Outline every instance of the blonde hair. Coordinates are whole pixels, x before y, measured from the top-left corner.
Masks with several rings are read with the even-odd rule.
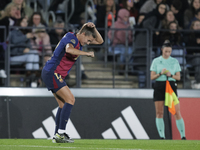
[[[12,3],[10,3],[5,7],[3,15],[0,17],[0,20],[6,17],[10,17],[10,13],[12,8],[15,7],[17,8],[16,4]]]

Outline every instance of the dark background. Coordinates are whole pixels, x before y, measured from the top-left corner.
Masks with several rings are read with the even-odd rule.
[[[150,99],[142,99],[108,98],[76,98],[76,101],[72,111],[70,119],[78,132],[82,139],[101,139],[103,138],[101,134],[108,129],[112,128],[118,138],[119,138],[111,124],[111,122],[120,117],[121,117],[126,124],[126,122],[120,112],[129,106],[131,106],[144,128],[151,140],[152,139],[160,139],[156,128],[155,121],[155,110],[153,101]],[[4,97],[0,97],[0,138],[33,138],[32,133],[40,127],[42,127],[48,136],[49,136],[41,122],[50,116],[54,117],[52,111],[54,109],[57,107],[57,103],[53,97]],[[171,123],[166,108],[165,110],[165,115],[164,119],[165,123],[166,138],[171,140]],[[135,137],[132,133],[129,128],[129,130],[133,137]],[[8,119],[8,118],[10,118],[10,125]]]

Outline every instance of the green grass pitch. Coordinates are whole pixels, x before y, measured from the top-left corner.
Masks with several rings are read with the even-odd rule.
[[[0,150],[52,150],[60,150],[64,149],[69,150],[200,150],[200,141],[190,140],[106,140],[100,139],[102,140],[85,139],[81,140],[77,140],[76,139],[74,143],[52,143],[51,140],[41,139],[0,139]]]

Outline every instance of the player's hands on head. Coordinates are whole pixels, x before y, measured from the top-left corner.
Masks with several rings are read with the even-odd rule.
[[[89,57],[94,57],[94,52],[92,51],[90,52],[88,52],[87,55]]]
[[[94,28],[95,26],[95,24],[91,22],[86,23],[87,26],[91,28]]]

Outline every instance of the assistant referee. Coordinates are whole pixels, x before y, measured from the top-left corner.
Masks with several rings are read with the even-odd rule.
[[[156,81],[154,85],[154,93],[153,97],[155,105],[156,115],[156,125],[159,135],[161,139],[165,139],[165,127],[163,118],[164,110],[165,92],[166,80],[168,79],[173,90],[177,96],[177,87],[176,80],[180,80],[180,74],[181,68],[179,64],[178,60],[170,56],[172,51],[172,47],[169,41],[167,40],[166,40],[161,48],[162,52],[162,55],[154,59],[152,63],[150,68],[151,74],[151,80],[156,80]],[[179,104],[175,105],[176,114],[174,115],[176,122],[176,124],[181,136],[181,139],[186,139],[185,136],[185,128],[184,121],[181,115],[180,110],[180,102]]]

